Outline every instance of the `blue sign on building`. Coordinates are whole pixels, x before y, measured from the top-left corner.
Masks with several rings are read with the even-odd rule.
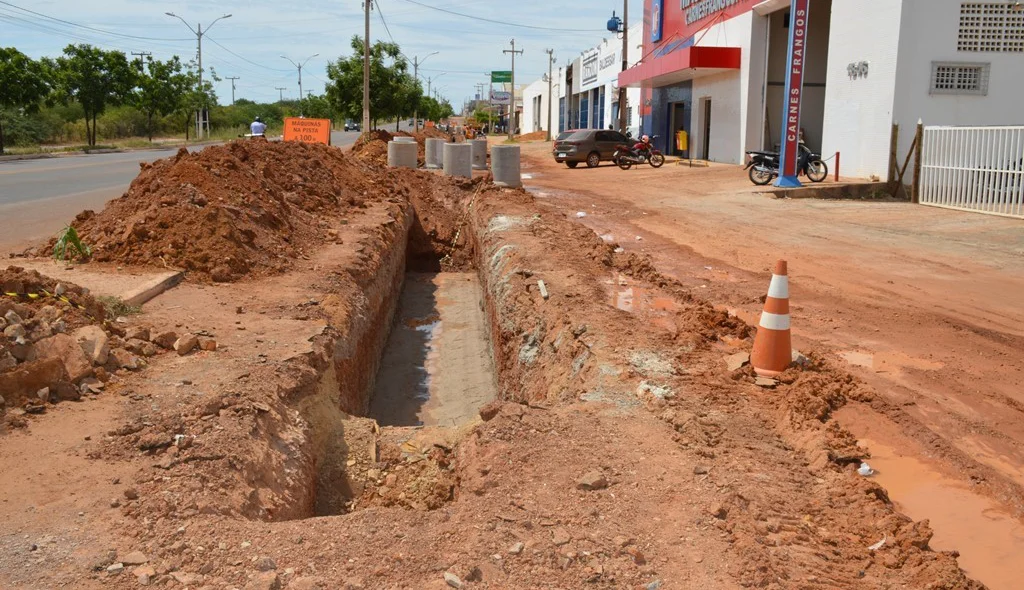
[[[652,0],[651,9],[651,42],[658,42],[662,39],[663,21],[663,0]]]

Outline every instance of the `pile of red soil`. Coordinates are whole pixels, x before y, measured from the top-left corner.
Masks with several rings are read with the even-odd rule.
[[[95,261],[182,268],[201,278],[227,283],[246,276],[263,276],[280,272],[325,238],[331,219],[343,219],[370,198],[382,197],[387,192],[368,166],[328,146],[295,142],[272,143],[248,140],[208,148],[193,154],[181,149],[176,156],[142,166],[142,171],[123,196],[110,202],[102,212],[84,211],[73,222],[84,242],[92,247]]]
[[[536,131],[533,132],[517,136],[518,141],[529,141],[546,140],[547,136],[547,131]]]
[[[394,136],[385,130],[379,129],[364,132],[352,147],[352,153],[356,155],[360,160],[379,166],[385,166],[387,161],[387,143],[392,140]]]

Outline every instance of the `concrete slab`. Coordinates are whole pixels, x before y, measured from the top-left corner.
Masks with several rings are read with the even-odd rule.
[[[50,259],[36,258],[32,259],[12,259],[6,262],[8,266],[17,266],[37,271],[44,275],[60,281],[68,281],[89,289],[94,296],[108,296],[117,297],[132,305],[141,305],[181,282],[184,273],[176,271],[162,271],[145,268],[123,268],[119,270],[116,266],[90,264],[86,265],[70,265],[57,263]]]

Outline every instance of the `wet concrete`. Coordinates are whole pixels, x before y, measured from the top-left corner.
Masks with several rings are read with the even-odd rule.
[[[482,307],[482,289],[475,273],[409,273],[400,300],[395,322],[386,346],[370,406],[370,415],[383,426],[406,426],[425,425],[458,426],[472,420],[480,407],[495,398],[497,389],[487,330],[486,317]]]

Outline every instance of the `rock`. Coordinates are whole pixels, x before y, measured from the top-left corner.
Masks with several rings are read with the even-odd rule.
[[[608,482],[604,475],[600,471],[592,470],[586,474],[577,481],[577,488],[585,490],[598,490],[606,488],[608,486]]]
[[[156,571],[154,567],[150,565],[144,565],[134,569],[132,572],[136,577],[139,584],[144,586],[148,586],[152,582],[152,578],[156,576]]]
[[[259,574],[246,586],[247,590],[280,590],[280,581],[277,573],[272,571],[268,571]]]
[[[499,400],[494,400],[480,408],[479,413],[480,416],[483,421],[489,421],[499,414],[503,403]]]
[[[27,332],[23,325],[19,324],[13,324],[6,327],[3,332],[4,335],[7,339],[12,340],[24,339]]]
[[[41,402],[45,403],[50,400],[50,387],[44,387],[36,392],[36,396]]]
[[[445,572],[443,576],[446,583],[449,587],[456,588],[463,588],[464,584],[460,578],[454,574],[449,572]]]
[[[709,509],[709,513],[714,517],[720,519],[725,519],[728,513],[728,509],[724,505],[720,504],[716,504]]]
[[[212,352],[217,350],[217,343],[215,340],[208,338],[199,338],[199,348],[204,351]]]
[[[105,365],[107,361],[109,352],[109,338],[105,331],[96,325],[89,325],[78,329],[74,332],[74,337],[80,346],[83,352],[93,365]]]
[[[552,533],[552,542],[557,546],[566,545],[571,541],[571,537],[569,533],[563,527],[559,527],[554,529]]]
[[[525,547],[524,543],[520,542],[516,542],[507,552],[513,555],[519,555],[524,551]]]
[[[319,590],[320,585],[315,578],[309,577],[295,577],[288,585],[288,590]]]
[[[162,348],[170,350],[174,348],[174,345],[178,338],[178,335],[172,331],[169,331],[161,333],[150,340]]]
[[[268,572],[266,571],[276,570],[276,563],[272,558],[268,557],[263,557],[258,560],[257,565],[257,569],[262,572]]]
[[[132,371],[137,370],[142,366],[140,359],[126,350],[122,349],[115,349],[110,352],[109,361],[113,363],[117,368],[127,369]]]
[[[211,279],[215,282],[230,282],[235,278],[229,266],[221,265],[214,268],[210,273]]]
[[[58,319],[51,324],[51,329],[53,333],[65,333],[67,330],[67,326],[66,322],[62,319]]]
[[[24,363],[6,372],[0,373],[0,390],[9,404],[16,405],[20,400],[34,398],[37,391],[45,387],[55,388],[58,383],[67,381],[67,373],[61,359],[55,358],[49,358]]]
[[[19,362],[26,362],[31,351],[31,347],[27,343],[21,342],[22,343],[17,343],[11,346],[9,350],[11,355]]]
[[[55,387],[51,387],[51,399],[58,401],[80,401],[82,394],[81,390],[67,381],[57,383]]]
[[[777,381],[775,379],[762,377],[758,377],[755,381],[755,385],[765,388],[772,389],[777,385]]]
[[[202,584],[206,577],[200,574],[183,572],[178,571],[176,572],[171,572],[171,576],[181,584],[186,586],[190,586]]]
[[[78,383],[82,378],[93,375],[92,363],[81,347],[71,336],[64,334],[56,334],[36,342],[29,356],[29,360],[57,358],[62,361],[69,380],[73,383]]]
[[[636,565],[645,565],[647,562],[646,557],[640,549],[636,547],[630,546],[624,551],[631,556],[633,560]]]
[[[805,367],[810,366],[811,362],[809,358],[798,351],[799,350],[791,349],[791,359],[793,364],[801,367]]]
[[[662,584],[661,580],[655,580],[646,585],[645,590],[659,590]]]
[[[139,551],[134,551],[120,558],[119,561],[125,565],[140,565],[148,563],[149,559],[146,555]]]
[[[110,565],[106,569],[106,571],[111,574],[117,574],[121,573],[124,569],[124,564],[120,563],[115,563]]]
[[[131,500],[138,500],[139,496],[138,492],[133,488],[128,488],[123,493],[126,499]]]
[[[80,383],[80,389],[81,393],[90,393],[97,394],[105,388],[105,384],[99,380],[93,377],[83,379]]]
[[[710,471],[707,467],[700,465],[698,465],[694,467],[693,472],[695,475],[701,475],[706,474]]]
[[[151,333],[150,328],[142,326],[134,326],[126,329],[124,338],[128,340],[139,340],[147,342],[151,341]]]
[[[183,356],[191,352],[198,347],[198,339],[195,335],[189,334],[185,334],[177,339],[173,344],[173,348],[177,353],[178,355]]]
[[[24,320],[22,319],[20,315],[13,310],[9,310],[5,313],[4,318],[9,325],[15,325],[22,324]]]
[[[727,369],[730,373],[739,369],[750,362],[750,355],[746,352],[741,352],[726,357]]]
[[[15,367],[17,364],[17,359],[12,355],[10,351],[4,351],[2,355],[0,355],[0,372],[2,372]]]

